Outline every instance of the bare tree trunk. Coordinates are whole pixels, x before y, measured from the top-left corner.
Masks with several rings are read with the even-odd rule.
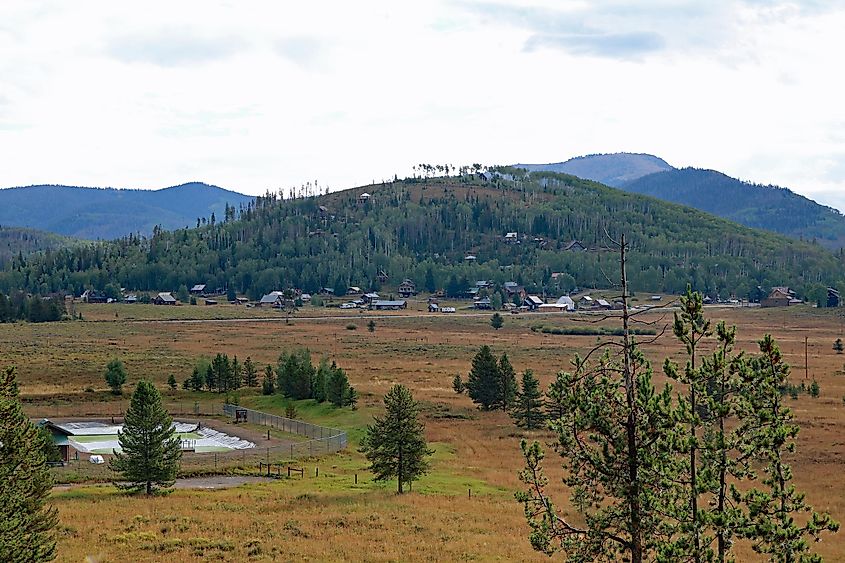
[[[626,263],[626,243],[624,233],[620,241],[620,265],[621,269],[623,338],[623,370],[628,416],[626,423],[628,458],[629,487],[628,498],[630,514],[629,526],[631,563],[641,563],[643,559],[642,522],[640,501],[639,464],[637,437],[637,408],[636,385],[631,365],[632,347],[629,328],[629,314],[628,305]]]

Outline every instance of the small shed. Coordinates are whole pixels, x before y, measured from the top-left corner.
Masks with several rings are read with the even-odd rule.
[[[191,294],[196,295],[200,295],[204,293],[206,288],[206,284],[196,284],[189,290]]]

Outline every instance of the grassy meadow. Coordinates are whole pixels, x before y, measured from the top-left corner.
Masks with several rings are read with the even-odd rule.
[[[302,462],[306,476],[215,491],[177,490],[163,497],[128,499],[106,485],[57,489],[53,497],[60,514],[59,561],[79,561],[90,555],[92,561],[295,560],[547,560],[530,549],[521,506],[512,499],[520,466],[519,438],[547,436],[522,432],[502,412],[482,413],[451,389],[453,376],[468,373],[472,356],[482,344],[490,344],[496,354],[507,352],[517,372],[531,367],[545,387],[559,369],[566,369],[574,354],[612,337],[555,335],[532,331],[531,326],[562,327],[584,326],[578,316],[521,314],[506,315],[503,329],[492,330],[488,315],[378,316],[374,333],[366,330],[367,314],[335,319],[336,309],[324,319],[293,319],[290,324],[257,318],[235,322],[207,317],[210,308],[223,319],[239,318],[244,308],[224,305],[178,307],[77,305],[85,321],[45,324],[0,325],[0,365],[17,365],[22,393],[29,409],[51,406],[67,414],[76,402],[113,401],[102,378],[109,358],[120,357],[128,368],[130,385],[142,377],[155,381],[169,402],[218,399],[210,394],[167,390],[165,381],[172,372],[180,383],[189,376],[195,358],[222,352],[254,360],[262,369],[283,351],[303,345],[310,348],[315,363],[324,354],[345,369],[361,396],[358,410],[338,409],[305,401],[296,403],[300,419],[350,430],[350,447],[343,453]],[[809,375],[821,384],[821,396],[816,400],[805,394],[789,402],[802,429],[793,466],[797,483],[811,504],[845,522],[845,440],[840,435],[845,416],[845,356],[833,351],[833,342],[845,332],[841,313],[797,307],[785,309],[710,308],[707,315],[738,325],[738,348],[754,352],[756,340],[769,331],[775,336],[792,368],[793,383],[804,381],[805,341],[808,337]],[[355,448],[364,428],[381,408],[381,397],[393,383],[407,384],[422,403],[428,438],[436,450],[432,472],[415,484],[412,493],[397,497],[394,483],[376,484],[365,470],[366,462]],[[683,351],[669,333],[643,348],[657,370],[666,356],[682,360]],[[279,396],[266,397],[244,390],[239,401],[252,408],[283,415],[285,403]],[[845,560],[845,540],[829,535],[816,549],[830,560]],[[653,312],[646,316],[660,327],[672,318]],[[424,309],[424,302],[417,302],[405,314]],[[558,491],[557,503],[565,507],[564,491]],[[297,315],[311,317],[311,308],[304,308]],[[547,457],[549,469],[555,465],[554,455]],[[754,560],[746,551],[741,560]]]

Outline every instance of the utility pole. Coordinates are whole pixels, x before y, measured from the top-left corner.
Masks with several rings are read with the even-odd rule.
[[[805,338],[805,380],[809,379],[808,371],[809,373],[808,364],[808,338],[806,335]]]

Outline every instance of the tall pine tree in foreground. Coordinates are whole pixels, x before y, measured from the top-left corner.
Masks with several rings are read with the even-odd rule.
[[[140,381],[132,397],[130,405],[126,413],[123,431],[118,433],[118,440],[122,451],[114,455],[110,462],[111,469],[119,473],[122,481],[117,487],[134,491],[145,491],[148,496],[160,487],[168,488],[174,484],[181,458],[180,440],[175,434],[172,419],[161,403],[161,396],[153,384],[147,381]]]
[[[56,509],[45,504],[53,485],[45,460],[45,435],[37,430],[23,411],[19,400],[14,367],[9,367],[0,372],[0,507],[0,562],[23,563],[47,561],[54,559],[56,554],[56,542],[53,530],[57,523]]]
[[[544,453],[538,441],[521,443],[526,466],[520,473],[520,480],[528,486],[515,497],[522,503],[531,530],[530,541],[534,549],[550,555],[561,550],[573,561],[627,561],[637,563],[652,559],[667,535],[661,511],[665,505],[664,493],[673,476],[674,462],[668,446],[676,439],[671,387],[655,390],[652,368],[634,343],[629,326],[631,320],[625,260],[626,246],[624,235],[618,244],[621,265],[622,341],[598,346],[594,351],[606,350],[597,361],[575,358],[573,373],[559,373],[561,392],[559,405],[563,415],[550,423],[557,439],[553,446],[563,459],[564,483],[570,488],[572,505],[578,512],[578,518],[556,509],[546,490],[548,482],[542,467]]]
[[[394,478],[398,480],[397,490],[400,494],[404,492],[404,484],[411,483],[427,472],[429,467],[428,457],[434,452],[428,448],[424,435],[424,424],[418,420],[419,406],[406,386],[394,385],[384,397],[386,411],[383,417],[375,416],[373,424],[368,426],[360,448],[370,463],[370,468],[378,482]]]

